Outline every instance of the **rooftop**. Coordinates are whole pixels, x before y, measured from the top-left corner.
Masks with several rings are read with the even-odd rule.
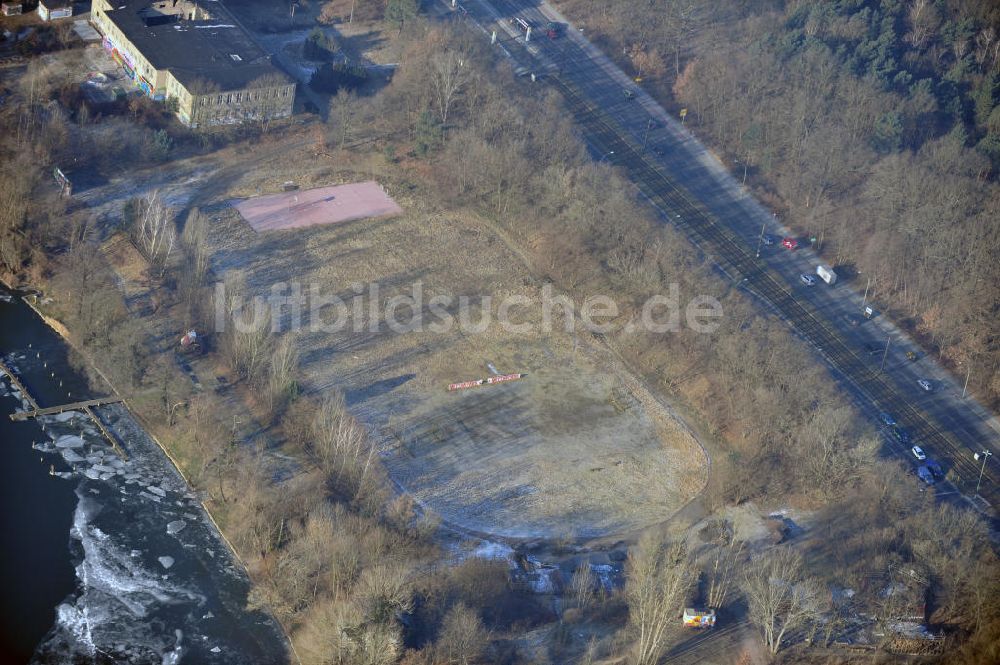
[[[212,3],[211,14],[201,6],[186,0],[120,0],[117,8],[107,12],[107,16],[155,68],[170,70],[186,87],[201,82],[204,90],[217,89],[223,90],[244,88],[251,82],[264,76],[275,75],[289,81],[270,62],[270,58],[235,21],[219,2]]]

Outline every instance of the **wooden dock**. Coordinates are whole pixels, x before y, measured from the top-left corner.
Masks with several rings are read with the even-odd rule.
[[[0,360],[0,370],[8,376],[12,384],[33,408],[27,411],[10,414],[11,421],[22,421],[41,416],[61,413],[66,411],[81,410],[92,420],[117,453],[124,459],[128,459],[127,454],[120,444],[116,436],[108,430],[92,408],[108,404],[124,402],[122,398],[110,396],[75,402],[52,407],[40,408],[27,389],[13,371]]]
[[[21,394],[23,398],[35,409],[39,408],[36,401],[32,397],[26,388],[21,382],[14,372],[0,360],[0,370],[9,377],[12,384]]]
[[[9,416],[13,421],[20,421],[41,416],[61,413],[66,411],[79,410],[84,410],[89,412],[90,408],[103,405],[123,402],[122,398],[118,397],[104,397],[70,403],[52,407],[38,408],[28,411],[14,413]]]
[[[113,448],[120,457],[124,460],[128,461],[128,456],[124,448],[120,445],[117,437],[109,430],[105,426],[99,417],[93,411],[90,406],[84,406],[83,409],[85,412],[97,426],[106,439],[110,442]],[[112,402],[103,402],[107,404]],[[116,401],[122,401],[120,399]]]

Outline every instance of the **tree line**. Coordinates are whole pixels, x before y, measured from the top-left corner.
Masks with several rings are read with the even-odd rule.
[[[854,288],[864,290],[958,376],[969,375],[969,387],[994,409],[1000,406],[999,267],[990,258],[1000,242],[1000,40],[1000,10],[991,2],[878,1],[714,3],[710,13],[704,4],[687,1],[599,3],[566,0],[566,10],[599,36],[626,67],[643,74],[650,89],[671,107],[690,109],[688,126],[714,144],[735,169],[749,171],[748,185],[795,230],[817,239],[821,254],[854,278]],[[652,57],[658,64],[642,66]]]

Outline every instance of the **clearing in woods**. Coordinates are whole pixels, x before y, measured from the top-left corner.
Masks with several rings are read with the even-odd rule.
[[[347,221],[338,224],[256,233],[235,209],[223,203],[209,207],[213,271],[220,276],[235,269],[244,272],[251,293],[267,297],[274,283],[299,283],[306,296],[313,284],[322,294],[339,296],[351,309],[353,297],[364,297],[364,313],[395,295],[411,295],[417,282],[423,292],[424,331],[394,332],[383,322],[372,332],[370,319],[359,333],[350,317],[339,331],[313,331],[306,299],[300,331],[287,333],[290,314],[281,317],[283,334],[297,335],[303,390],[312,393],[341,390],[350,409],[377,437],[383,462],[396,485],[452,525],[475,532],[511,538],[566,537],[585,539],[622,535],[667,519],[703,488],[707,477],[706,455],[688,429],[654,398],[587,332],[565,333],[557,316],[551,333],[541,330],[542,285],[496,232],[470,212],[446,213],[403,197],[404,212],[393,217]],[[507,332],[495,320],[482,333],[463,332],[457,324],[444,333],[426,329],[438,320],[426,307],[434,295],[504,298],[515,294],[527,296],[532,304],[515,307],[517,323],[534,323],[531,333]],[[488,377],[490,363],[501,373],[526,372],[524,380],[448,393],[449,383]],[[231,200],[259,184],[245,182],[216,201]],[[407,321],[410,309],[398,309],[395,320]],[[482,311],[473,307],[472,320],[477,322]],[[371,297],[371,284],[378,284],[378,296]],[[329,306],[323,320],[331,322]]]

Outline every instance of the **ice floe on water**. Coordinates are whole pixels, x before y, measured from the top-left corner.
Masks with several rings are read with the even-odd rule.
[[[55,440],[54,444],[57,448],[66,449],[71,449],[82,448],[84,445],[84,441],[82,437],[74,435],[64,435]]]
[[[56,608],[54,625],[38,647],[32,662],[89,662],[98,656],[110,662],[145,664],[288,662],[284,641],[276,623],[265,615],[245,609],[249,582],[203,514],[200,503],[156,445],[121,406],[103,407],[102,417],[125,441],[130,454],[127,460],[120,458],[85,416],[73,411],[42,418],[46,438],[32,445],[39,452],[53,456],[51,475],[76,483],[77,506],[68,540],[77,579],[77,589]],[[0,388],[10,394],[8,383],[0,378]]]

